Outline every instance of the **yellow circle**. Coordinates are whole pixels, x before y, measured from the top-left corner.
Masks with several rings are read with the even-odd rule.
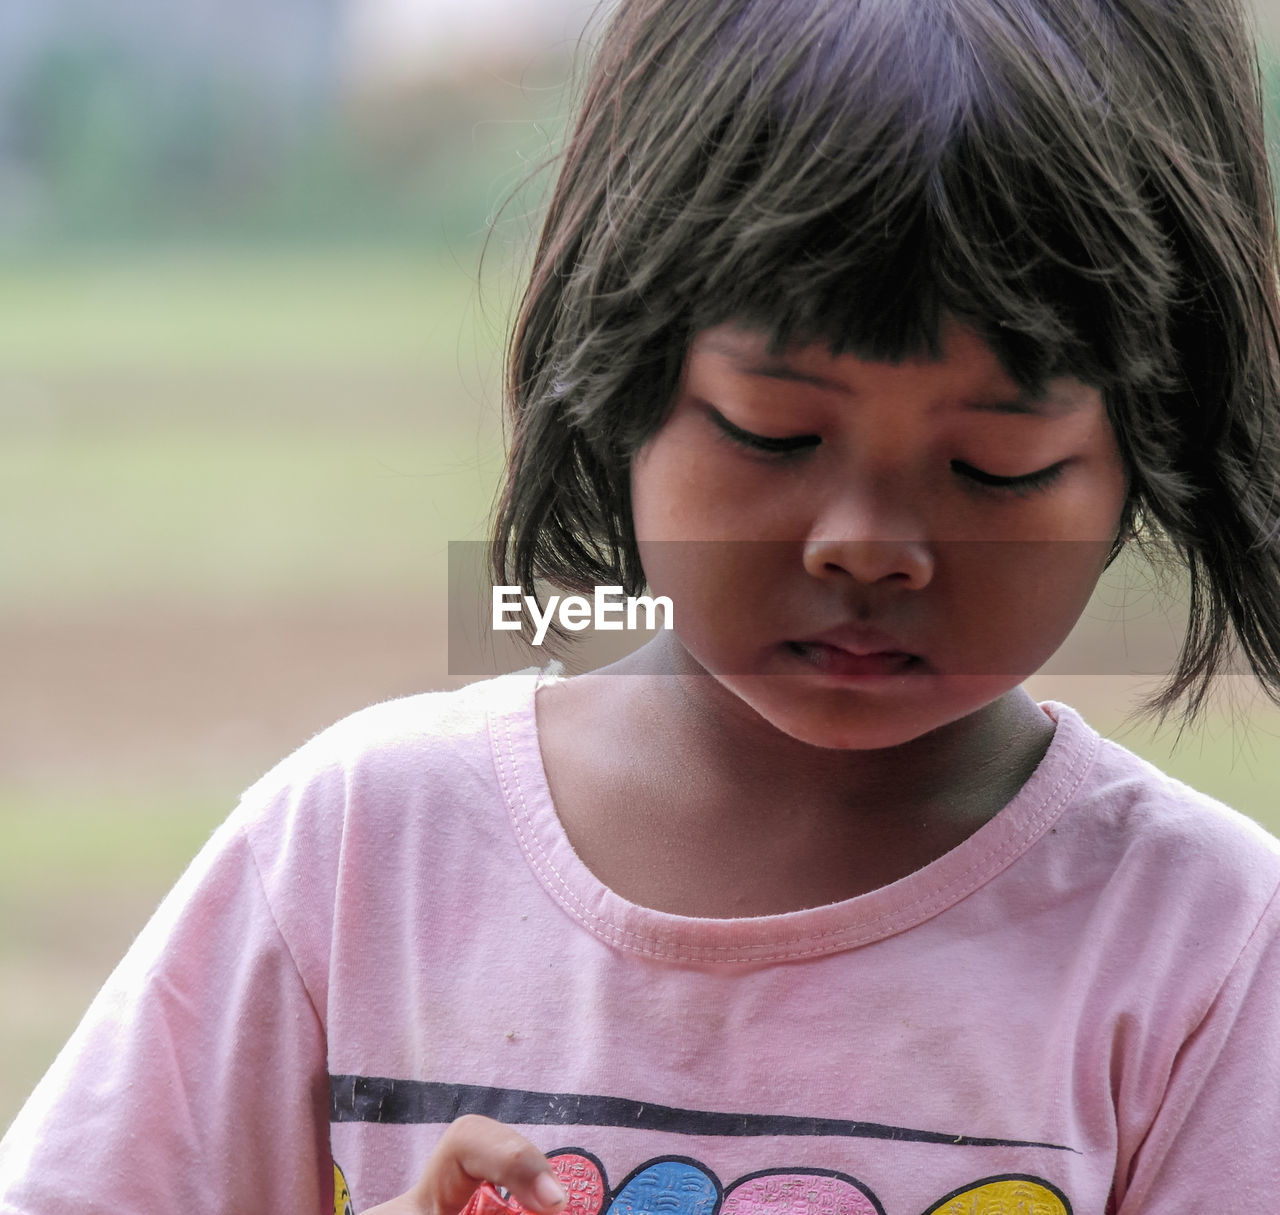
[[[350,1193],[344,1175],[335,1161],[334,1166],[334,1215],[355,1215]]]
[[[950,1198],[931,1208],[925,1215],[1071,1215],[1059,1195],[1030,1179],[1005,1179],[980,1184]]]

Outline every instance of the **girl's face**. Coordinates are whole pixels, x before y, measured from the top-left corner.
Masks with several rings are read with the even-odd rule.
[[[817,347],[794,348],[774,358],[760,332],[729,325],[702,332],[694,341],[670,416],[632,463],[633,518],[650,591],[671,597],[682,664],[709,673],[723,689],[788,736],[823,748],[868,749],[901,744],[988,706],[1041,666],[1065,639],[1091,594],[1117,533],[1128,488],[1125,469],[1099,393],[1076,379],[1058,378],[1035,400],[1023,393],[975,332],[952,320],[944,331],[942,359],[877,364]]]

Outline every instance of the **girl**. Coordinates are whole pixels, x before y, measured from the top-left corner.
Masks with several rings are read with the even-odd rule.
[[[569,680],[540,669],[368,709],[319,736],[252,788],[141,936],[0,1148],[0,1212],[294,1212],[334,1208],[452,1215],[486,1177],[538,1212],[847,1215],[1167,1213],[1269,1209],[1280,1178],[1280,849],[1264,832],[1100,738],[1067,706],[1034,703],[1019,686],[1063,641],[1106,563],[1138,533],[1182,559],[1193,597],[1185,648],[1155,708],[1193,713],[1237,644],[1269,694],[1280,697],[1280,464],[1275,231],[1256,70],[1243,17],[1230,0],[623,0],[606,32],[553,198],[511,351],[512,454],[495,530],[495,581],[652,589],[675,603],[675,627],[617,665]]]

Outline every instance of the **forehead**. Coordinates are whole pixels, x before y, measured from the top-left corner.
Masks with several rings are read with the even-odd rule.
[[[939,356],[913,355],[891,362],[867,360],[848,352],[835,352],[826,343],[798,341],[779,347],[763,329],[735,322],[716,326],[696,334],[688,354],[691,368],[715,366],[742,377],[805,385],[854,397],[887,375],[900,386],[909,380],[936,387],[955,397],[966,407],[981,411],[1056,417],[1075,412],[1097,401],[1096,391],[1073,377],[1060,375],[1030,390],[1019,386],[977,331],[950,317],[942,327]]]

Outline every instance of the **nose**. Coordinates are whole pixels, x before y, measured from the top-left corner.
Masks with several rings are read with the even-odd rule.
[[[933,575],[933,557],[927,546],[919,541],[836,537],[807,540],[804,551],[804,566],[809,573],[825,580],[841,581],[849,578],[868,585],[884,583],[896,585],[904,589],[918,590],[928,585]]]
[[[873,511],[865,500],[860,504],[847,504],[815,521],[803,552],[804,566],[811,575],[825,580],[841,582],[850,579],[866,585],[883,584],[907,590],[923,589],[933,579],[935,555],[917,516],[911,510]]]

